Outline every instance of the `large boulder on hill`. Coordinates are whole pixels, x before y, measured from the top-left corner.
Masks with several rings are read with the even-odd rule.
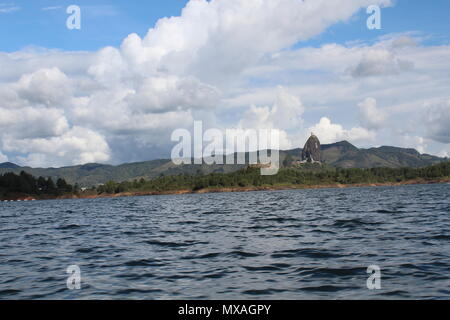
[[[321,145],[319,140],[318,137],[313,134],[312,134],[310,138],[307,141],[302,151],[302,161],[313,162],[321,162]]]

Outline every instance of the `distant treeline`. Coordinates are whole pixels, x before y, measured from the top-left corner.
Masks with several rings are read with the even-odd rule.
[[[5,197],[12,194],[22,194],[39,196],[40,195],[57,196],[74,193],[78,192],[78,186],[73,186],[69,184],[63,179],[57,179],[56,184],[52,178],[47,178],[41,177],[37,178],[23,171],[19,175],[12,173],[6,173],[0,176],[0,197]]]
[[[215,173],[207,175],[190,175],[162,176],[153,180],[147,180],[143,179],[119,183],[111,181],[97,188],[98,194],[114,194],[126,192],[160,192],[182,190],[189,190],[196,191],[202,189],[277,186],[303,186],[337,184],[391,183],[396,183],[414,180],[425,181],[450,178],[450,161],[439,164],[422,168],[403,168],[395,169],[389,168],[353,169],[347,169],[324,167],[320,169],[320,164],[314,165],[308,164],[303,167],[281,169],[277,175],[271,176],[262,176],[259,169],[250,167],[240,171],[226,174]]]
[[[406,168],[394,169],[390,168],[350,169],[333,168],[325,165],[313,164],[308,164],[295,168],[282,168],[276,176],[262,176],[259,168],[251,167],[235,172],[225,174],[221,173],[214,173],[206,175],[189,175],[185,174],[168,176],[161,176],[157,179],[149,180],[143,179],[118,183],[111,181],[85,192],[92,194],[115,194],[127,192],[169,192],[182,190],[195,191],[206,189],[238,188],[253,187],[306,187],[314,185],[319,185],[389,183],[399,183],[409,181],[423,182],[435,180],[445,180],[450,178],[450,161],[423,168]],[[57,179],[55,183],[51,178],[40,177],[36,178],[23,171],[19,175],[12,173],[6,173],[0,176],[0,199],[5,199],[9,196],[22,195],[36,196],[41,198],[83,194],[79,189],[78,185],[70,185],[63,179]]]

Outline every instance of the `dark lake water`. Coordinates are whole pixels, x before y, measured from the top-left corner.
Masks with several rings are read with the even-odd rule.
[[[450,184],[392,187],[310,190],[140,197],[113,199],[76,200],[9,203],[0,203],[0,299],[450,299]],[[79,265],[81,272],[81,290],[68,290],[66,283],[67,277],[66,268],[71,265]],[[366,285],[368,265],[378,265],[381,269],[381,290],[368,290]]]

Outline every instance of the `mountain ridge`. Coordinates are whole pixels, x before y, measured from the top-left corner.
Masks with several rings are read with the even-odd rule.
[[[125,181],[139,179],[153,179],[163,175],[229,173],[242,169],[245,165],[187,165],[175,166],[170,159],[158,159],[147,161],[121,164],[116,166],[107,164],[92,163],[58,168],[40,168],[22,167],[9,162],[0,164],[0,174],[8,172],[20,173],[21,170],[36,176],[63,178],[72,184],[78,183],[81,187],[89,187],[105,183],[109,181]],[[448,161],[448,159],[426,154],[420,154],[416,149],[385,146],[365,149],[357,147],[347,141],[342,141],[330,144],[321,145],[323,163],[334,167],[345,168],[365,168],[384,167],[393,168],[410,167],[417,168]],[[292,162],[301,159],[302,148],[280,151],[280,163],[287,167]]]

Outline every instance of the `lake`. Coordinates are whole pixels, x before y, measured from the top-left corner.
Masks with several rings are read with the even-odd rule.
[[[206,194],[176,195],[121,198],[0,203],[0,299],[450,299],[450,184],[412,186]],[[381,269],[381,290],[368,290],[366,283],[369,275],[366,268],[375,264]],[[81,272],[81,290],[69,290],[66,283],[69,276],[66,271],[70,265],[77,265]]]

